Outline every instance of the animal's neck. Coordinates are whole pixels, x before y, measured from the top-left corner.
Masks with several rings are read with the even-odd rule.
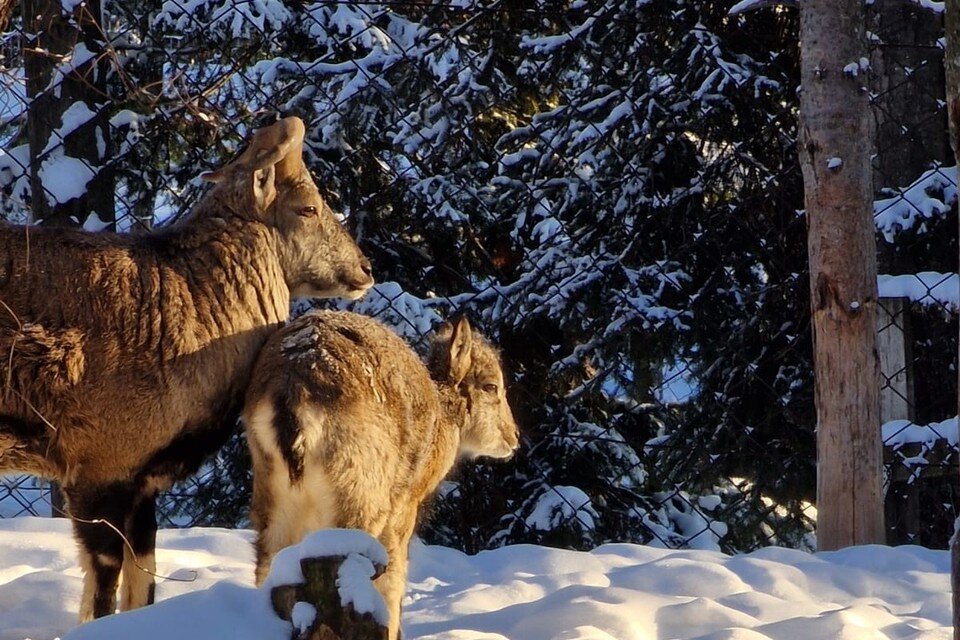
[[[461,429],[466,420],[468,408],[466,400],[453,386],[446,382],[436,383],[440,401],[440,421],[437,438],[442,451],[449,452],[449,468],[456,458],[460,443]]]
[[[270,230],[262,224],[233,217],[221,218],[199,218],[170,236],[170,248],[178,257],[166,268],[158,262],[160,274],[160,294],[164,316],[174,333],[179,333],[184,343],[179,347],[187,351],[201,343],[266,327],[283,321],[289,313],[290,295],[283,276]]]

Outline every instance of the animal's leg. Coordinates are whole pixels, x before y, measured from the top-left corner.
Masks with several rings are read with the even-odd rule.
[[[123,560],[123,541],[122,534],[126,518],[132,507],[133,488],[126,485],[65,488],[73,523],[74,532],[78,543],[81,564],[85,574],[79,619],[83,622],[114,613],[116,606],[116,590]]]
[[[406,587],[406,557],[396,548],[392,549],[388,547],[389,561],[384,573],[375,582],[375,586],[384,598],[389,616],[388,627],[390,640],[398,640],[400,636],[401,603]]]
[[[269,573],[273,558],[282,548],[298,543],[302,537],[302,528],[289,520],[278,518],[270,521],[264,529],[259,532],[255,543],[256,561],[256,572],[255,577],[257,586],[261,585]]]
[[[154,603],[156,566],[155,553],[157,528],[155,494],[151,493],[141,493],[137,496],[133,511],[127,516],[125,531],[130,546],[124,545],[120,609],[126,611]]]
[[[258,533],[255,545],[256,557],[256,584],[261,585],[269,573],[273,557],[283,548],[300,542],[307,533],[336,526],[338,509],[335,500],[332,486],[320,468],[308,468],[301,481],[291,483],[289,467],[279,455],[271,455],[251,444],[254,463],[254,481],[251,512],[251,520]]]
[[[271,544],[269,527],[258,533],[255,543],[255,556],[256,560],[255,579],[255,583],[258,587],[263,583],[269,573],[273,558],[276,553],[277,549],[273,549]]]
[[[258,533],[255,543],[256,563],[255,579],[257,585],[261,585],[269,573],[273,557],[284,547],[297,543],[303,537],[304,529],[303,525],[302,500],[297,500],[299,493],[294,487],[284,494],[274,490],[276,483],[272,482],[269,474],[258,475],[255,471],[254,480],[253,503],[251,518]],[[281,466],[280,473],[286,472]]]
[[[398,640],[402,637],[401,628],[401,603],[406,591],[409,560],[409,544],[416,522],[417,509],[413,508],[397,514],[396,519],[388,525],[379,538],[388,553],[388,564],[383,574],[375,582],[375,586],[383,597],[389,614],[388,636],[390,640]]]
[[[246,410],[244,418],[253,471],[253,480],[250,518],[257,535],[254,544],[256,565],[255,572],[255,584],[261,585],[269,573],[273,557],[281,548],[295,540],[289,540],[291,532],[285,530],[283,508],[284,499],[289,500],[291,491],[279,491],[278,487],[288,488],[287,467],[275,444],[276,440],[274,425],[275,412],[272,401],[265,400]]]

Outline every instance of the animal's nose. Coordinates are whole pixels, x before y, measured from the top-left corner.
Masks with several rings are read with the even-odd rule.
[[[361,271],[366,275],[372,278],[373,275],[371,263],[370,263],[369,259],[362,255],[360,265]]]

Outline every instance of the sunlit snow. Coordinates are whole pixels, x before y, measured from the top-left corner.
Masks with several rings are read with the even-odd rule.
[[[65,155],[61,147],[48,154],[50,155],[42,162],[39,173],[41,182],[48,195],[57,203],[66,203],[85,194],[87,185],[94,177],[94,173],[88,164],[80,159]]]
[[[878,289],[880,297],[903,297],[924,305],[932,305],[954,310],[960,308],[960,277],[955,273],[920,272],[915,274],[889,275],[884,274],[878,275]]]
[[[412,550],[410,584],[404,607],[404,636],[422,640],[572,640],[672,638],[710,640],[881,638],[944,640],[951,637],[948,553],[909,546],[893,548],[869,546],[817,554],[773,547],[734,557],[711,551],[681,551],[628,544],[607,544],[589,553],[520,545],[468,556],[454,550],[415,543]],[[172,578],[158,581],[158,605],[92,622],[65,635],[65,640],[117,639],[160,640],[178,639],[287,640],[291,625],[272,616],[266,590],[253,589],[253,556],[250,532],[215,529],[162,530],[159,537],[158,572]],[[20,518],[0,521],[0,640],[49,640],[74,627],[82,581],[67,520]]]

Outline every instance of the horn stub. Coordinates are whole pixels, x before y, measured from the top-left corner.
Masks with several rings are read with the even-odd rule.
[[[205,180],[217,182],[223,179],[223,174],[226,170],[236,168],[251,171],[262,169],[277,164],[277,177],[290,175],[302,160],[302,145],[305,134],[305,125],[299,117],[291,116],[255,131],[246,149],[234,160],[217,171],[201,176]]]

